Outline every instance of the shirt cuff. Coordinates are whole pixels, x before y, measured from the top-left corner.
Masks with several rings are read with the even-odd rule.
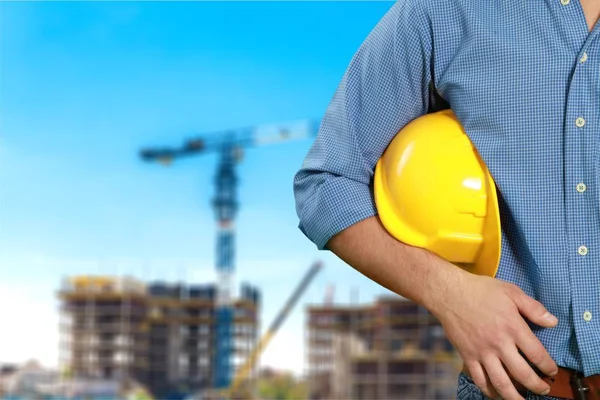
[[[364,219],[377,215],[377,211],[374,203],[372,190],[370,186],[344,177],[330,177],[321,184],[316,192],[306,199],[302,209],[299,228],[320,250],[326,250],[328,241],[336,234]]]

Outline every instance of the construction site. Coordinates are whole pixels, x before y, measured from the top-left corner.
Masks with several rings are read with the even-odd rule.
[[[65,279],[59,293],[61,300],[61,325],[60,364],[71,378],[99,382],[129,382],[145,390],[149,396],[159,399],[190,398],[258,398],[256,391],[260,355],[320,268],[320,264],[315,263],[261,339],[260,334],[260,290],[247,284],[242,285],[239,298],[234,301],[232,368],[234,375],[229,393],[215,391],[217,335],[215,320],[216,288],[211,285],[199,286],[161,282],[146,283],[132,278],[100,277],[73,277]],[[329,303],[307,305],[305,310],[306,378],[310,400],[448,399],[454,398],[456,377],[462,365],[460,358],[446,338],[438,321],[424,308],[397,296],[387,296],[365,305],[345,305]]]

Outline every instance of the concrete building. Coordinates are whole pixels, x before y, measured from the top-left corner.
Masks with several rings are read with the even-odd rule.
[[[367,400],[386,399],[446,399],[455,396],[457,374],[461,365],[461,360],[444,335],[441,325],[427,310],[399,297],[381,297],[373,305],[351,306],[317,305],[307,307],[307,328],[306,332],[309,390],[312,399],[363,399]]]
[[[216,287],[212,285],[188,285],[157,282],[146,284],[133,278],[99,277],[84,276],[67,278],[63,281],[59,295],[61,302],[61,325],[60,364],[71,376],[79,378],[114,379],[133,379],[147,386],[154,395],[160,397],[173,392],[193,392],[211,386],[213,377],[215,329],[214,322]],[[235,303],[234,345],[235,349],[232,364],[238,365],[245,360],[258,339],[259,325],[258,321],[260,297],[258,289],[244,283],[241,290],[241,296]]]

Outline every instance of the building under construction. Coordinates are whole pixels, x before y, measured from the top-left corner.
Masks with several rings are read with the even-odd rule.
[[[125,380],[133,380],[146,386],[156,397],[163,398],[171,392],[188,393],[213,386],[215,378],[216,340],[215,316],[217,289],[214,285],[188,285],[159,282],[147,284],[131,278],[99,277],[82,276],[64,279],[59,294],[61,301],[61,323],[60,364],[72,377]],[[257,288],[243,283],[240,298],[234,301],[233,349],[232,362],[234,369],[246,359],[258,340],[260,294]],[[256,375],[255,370],[248,379],[252,384]]]
[[[362,399],[366,400],[387,399],[446,399],[455,397],[457,375],[462,365],[461,360],[447,339],[439,322],[426,309],[399,297],[382,297],[372,305],[360,306],[339,306],[329,305],[309,306],[307,310],[307,359],[310,399]]]

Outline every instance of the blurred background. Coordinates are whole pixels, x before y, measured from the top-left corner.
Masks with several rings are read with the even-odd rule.
[[[319,252],[298,229],[292,187],[293,177],[312,143],[318,124],[353,54],[393,2],[385,1],[349,2],[0,2],[0,399],[121,399],[128,398],[181,399],[453,399],[460,362],[435,319],[424,310],[373,283],[328,252]]]

